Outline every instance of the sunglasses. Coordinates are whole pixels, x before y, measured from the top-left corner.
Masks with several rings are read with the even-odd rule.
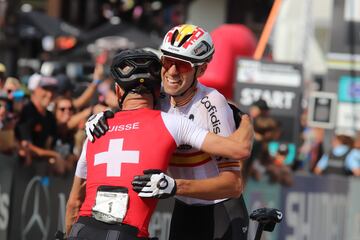
[[[10,94],[15,90],[9,89],[5,89],[5,91],[9,94]]]
[[[162,56],[161,59],[162,66],[167,70],[168,70],[174,65],[179,73],[185,73],[189,72],[196,66],[203,64],[204,63],[195,63],[197,64],[191,63],[191,62],[176,58],[167,56]]]
[[[73,107],[59,107],[58,110],[61,110],[59,111],[64,112],[66,110],[70,111],[71,112],[74,110]]]

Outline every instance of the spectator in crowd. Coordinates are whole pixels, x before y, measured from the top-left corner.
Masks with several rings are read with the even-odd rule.
[[[78,112],[77,112],[73,105],[73,100],[71,97],[63,96],[58,96],[55,100],[54,112],[57,124],[57,135],[56,142],[54,150],[61,154],[66,161],[66,167],[68,171],[72,170],[75,162],[80,154],[82,145],[77,144],[75,137],[76,133],[79,131],[83,132],[84,125],[89,116],[95,113],[101,112],[106,110],[106,107],[100,104],[94,106],[90,106]]]
[[[104,79],[104,66],[101,64],[96,64],[93,75],[93,80],[87,87],[83,93],[78,97],[73,99],[73,105],[74,109],[78,111],[83,109],[87,106],[88,106],[90,102],[97,90],[99,85]],[[62,72],[56,72],[54,76],[58,81],[59,83],[57,90],[58,94],[63,96],[72,97],[73,93],[74,87],[69,78]]]
[[[6,68],[4,64],[0,62],[0,90],[2,89],[5,83],[6,77]]]
[[[319,175],[322,174],[353,175],[356,176],[360,176],[360,169],[359,160],[358,149],[354,149],[354,134],[351,132],[344,132],[339,130],[335,132],[335,135],[332,140],[332,149],[327,153],[323,155],[317,164],[314,170],[315,174]]]
[[[270,182],[277,182],[285,186],[291,186],[293,183],[292,172],[290,167],[285,164],[285,160],[289,152],[288,148],[288,144],[282,143],[280,144],[271,164],[267,167],[267,174],[268,172],[270,178]]]
[[[298,169],[302,171],[309,172],[313,172],[315,167],[317,163],[320,159],[324,152],[323,151],[324,129],[320,128],[313,127],[309,127],[307,123],[307,110],[305,110],[301,116],[300,122],[302,127],[301,140],[301,144],[299,148],[298,155],[295,165],[295,169]]]
[[[3,153],[8,154],[12,154],[14,151],[16,147],[15,137],[14,132],[15,122],[14,120],[9,113],[9,107],[11,103],[11,99],[9,99],[6,93],[0,91],[0,152]]]
[[[271,117],[267,116],[259,116],[254,119],[254,132],[255,130],[254,142],[250,158],[245,162],[242,174],[243,173],[246,177],[250,176],[258,180],[266,173],[266,167],[270,165],[272,161],[268,148],[268,144],[272,139],[273,141],[276,134],[277,136],[277,123],[275,119]]]
[[[279,144],[276,155],[272,156],[269,151],[269,143],[272,141],[278,141],[282,131],[280,123],[270,116],[259,116],[254,119],[254,124],[255,138],[251,155],[249,159],[244,163],[243,174],[246,178],[251,177],[257,180],[261,180],[264,176],[268,176],[270,182],[275,183],[279,183],[285,186],[291,186],[293,182],[292,173],[291,168],[284,163],[286,157],[288,153],[288,149],[287,144],[283,143]]]
[[[75,135],[77,128],[78,123],[75,121],[81,121],[73,118],[75,109],[72,104],[72,99],[68,97],[63,96],[59,96],[55,101],[55,105],[54,112],[56,120],[57,125],[56,140],[54,150],[59,153],[66,162],[66,170],[71,171],[75,163],[78,158],[78,155],[74,154],[75,140]]]
[[[25,101],[25,92],[23,89],[23,87],[18,79],[13,77],[8,77],[5,82],[4,86],[3,91],[7,93],[9,98],[12,100],[11,108],[10,110],[11,112],[14,116],[14,118],[17,118],[21,111],[24,105]]]
[[[266,101],[262,99],[260,99],[252,103],[249,109],[249,113],[251,118],[254,119],[260,116],[269,116],[269,113],[270,109]]]
[[[65,164],[64,160],[60,154],[53,150],[52,150],[54,146],[56,137],[56,121],[54,115],[47,108],[53,99],[58,82],[55,78],[41,76],[34,82],[29,82],[32,86],[32,90],[29,103],[26,104],[22,110],[18,121],[16,125],[16,136],[20,144],[20,148],[19,155],[25,159],[25,164],[30,166],[33,162],[33,159],[40,163],[43,169],[39,171],[45,171],[43,174],[47,173],[49,165],[48,164],[52,165],[55,172],[61,174],[65,172]]]

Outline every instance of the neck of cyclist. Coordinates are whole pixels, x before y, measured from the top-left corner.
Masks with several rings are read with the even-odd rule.
[[[153,101],[145,98],[139,98],[137,99],[125,99],[122,105],[122,110],[133,110],[146,108],[150,109],[154,109],[154,106]]]
[[[124,110],[132,110],[145,108],[154,109],[154,98],[152,94],[150,93],[145,93],[141,94],[137,93],[133,93],[129,92],[126,96],[122,103],[122,105],[121,109]],[[124,93],[124,91],[119,89],[118,87],[117,93],[118,99],[122,99],[121,98]]]

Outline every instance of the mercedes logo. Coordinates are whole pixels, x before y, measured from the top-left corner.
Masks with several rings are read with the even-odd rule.
[[[50,201],[48,188],[44,184],[40,176],[36,176],[31,179],[25,190],[24,196],[21,208],[21,240],[34,239],[34,235],[40,231],[41,236],[35,238],[37,239],[46,240],[48,236],[50,227]]]

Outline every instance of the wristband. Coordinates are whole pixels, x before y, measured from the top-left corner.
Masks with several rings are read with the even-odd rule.
[[[93,79],[93,83],[96,85],[100,85],[98,84],[103,80],[99,79],[95,79],[94,81]]]

